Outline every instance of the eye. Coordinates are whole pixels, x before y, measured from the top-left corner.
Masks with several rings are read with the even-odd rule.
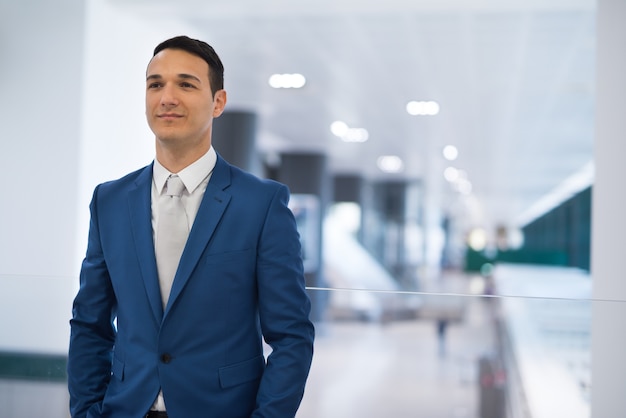
[[[163,85],[159,82],[152,82],[154,83],[149,83],[147,87],[149,89],[155,89],[160,87]]]
[[[196,87],[192,84],[188,82],[181,82],[180,85],[181,87],[186,88],[194,88]]]

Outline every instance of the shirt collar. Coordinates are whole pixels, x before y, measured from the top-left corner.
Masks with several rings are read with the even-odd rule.
[[[215,166],[217,159],[217,155],[212,145],[207,153],[191,164],[176,174],[180,177],[188,193],[192,193],[212,171]],[[158,194],[162,193],[164,187],[168,177],[172,174],[164,167],[155,158],[153,166],[153,180],[157,190]]]

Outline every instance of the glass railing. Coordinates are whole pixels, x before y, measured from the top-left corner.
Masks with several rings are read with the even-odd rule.
[[[331,417],[456,417],[489,418],[555,416],[589,418],[591,377],[590,360],[590,323],[591,303],[585,300],[487,296],[397,294],[398,315],[389,313],[380,320],[372,321],[360,314],[348,319],[343,309],[337,317],[330,316],[323,324],[319,324],[314,363],[298,418]],[[330,290],[327,298],[332,299],[336,291]],[[412,312],[405,307],[417,305]]]
[[[503,268],[495,269],[493,278],[462,274],[441,277],[415,291],[309,288],[309,292],[321,314],[316,324],[315,356],[298,418],[365,418],[394,417],[513,418],[549,416],[574,418],[591,417],[591,312],[597,304],[609,304],[626,315],[626,301],[591,301],[589,278],[585,273],[544,268]],[[3,282],[3,304],[30,305],[32,318],[25,320],[1,307],[2,343],[0,351],[0,415],[14,418],[39,416],[66,418],[68,400],[64,371],[65,353],[48,344],[51,337],[36,326],[30,330],[28,326],[39,322],[37,316],[53,322],[67,334],[72,294],[58,303],[39,304],[39,311],[32,310],[33,292],[49,292],[60,285],[43,278],[18,279],[33,281],[28,285],[9,285],[15,278],[1,277]],[[37,344],[30,347],[6,344],[11,341]]]

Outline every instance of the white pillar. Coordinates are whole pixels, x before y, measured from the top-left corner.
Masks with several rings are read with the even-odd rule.
[[[2,96],[0,103],[0,136],[2,143],[0,154],[0,166],[2,170],[2,204],[0,208],[0,275],[56,277],[71,275],[74,271],[74,249],[78,168],[81,116],[83,47],[84,43],[84,4],[78,0],[60,0],[53,2],[34,2],[11,1],[0,5],[0,89]]]
[[[622,0],[597,0],[597,90],[595,156],[596,175],[593,189],[592,224],[592,258],[593,300],[609,300],[593,302],[592,343],[592,417],[597,418],[626,417],[626,328],[623,324],[626,314],[626,243],[625,189],[624,180],[626,173],[624,161],[626,154],[626,31],[626,2]]]
[[[0,136],[2,143],[0,158],[3,179],[0,214],[0,350],[54,353],[67,353],[72,290],[77,280],[73,277],[76,270],[74,253],[77,215],[76,205],[79,180],[79,158],[82,106],[82,71],[84,44],[84,5],[82,0],[36,1],[0,1],[0,92]]]

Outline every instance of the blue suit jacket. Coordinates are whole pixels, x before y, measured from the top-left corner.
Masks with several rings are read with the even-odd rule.
[[[219,156],[185,247],[166,308],[162,308],[157,273],[151,222],[152,165],[96,188],[90,205],[91,217],[87,253],[82,265],[79,290],[74,302],[68,365],[71,413],[75,417],[95,417],[138,418],[147,412],[162,387],[169,416],[174,418],[213,417],[293,417],[301,400],[313,353],[314,328],[309,319],[310,303],[305,291],[299,239],[294,218],[287,206],[288,190],[284,185],[268,180],[261,180],[230,165]],[[266,362],[263,354],[262,337],[273,348]]]

